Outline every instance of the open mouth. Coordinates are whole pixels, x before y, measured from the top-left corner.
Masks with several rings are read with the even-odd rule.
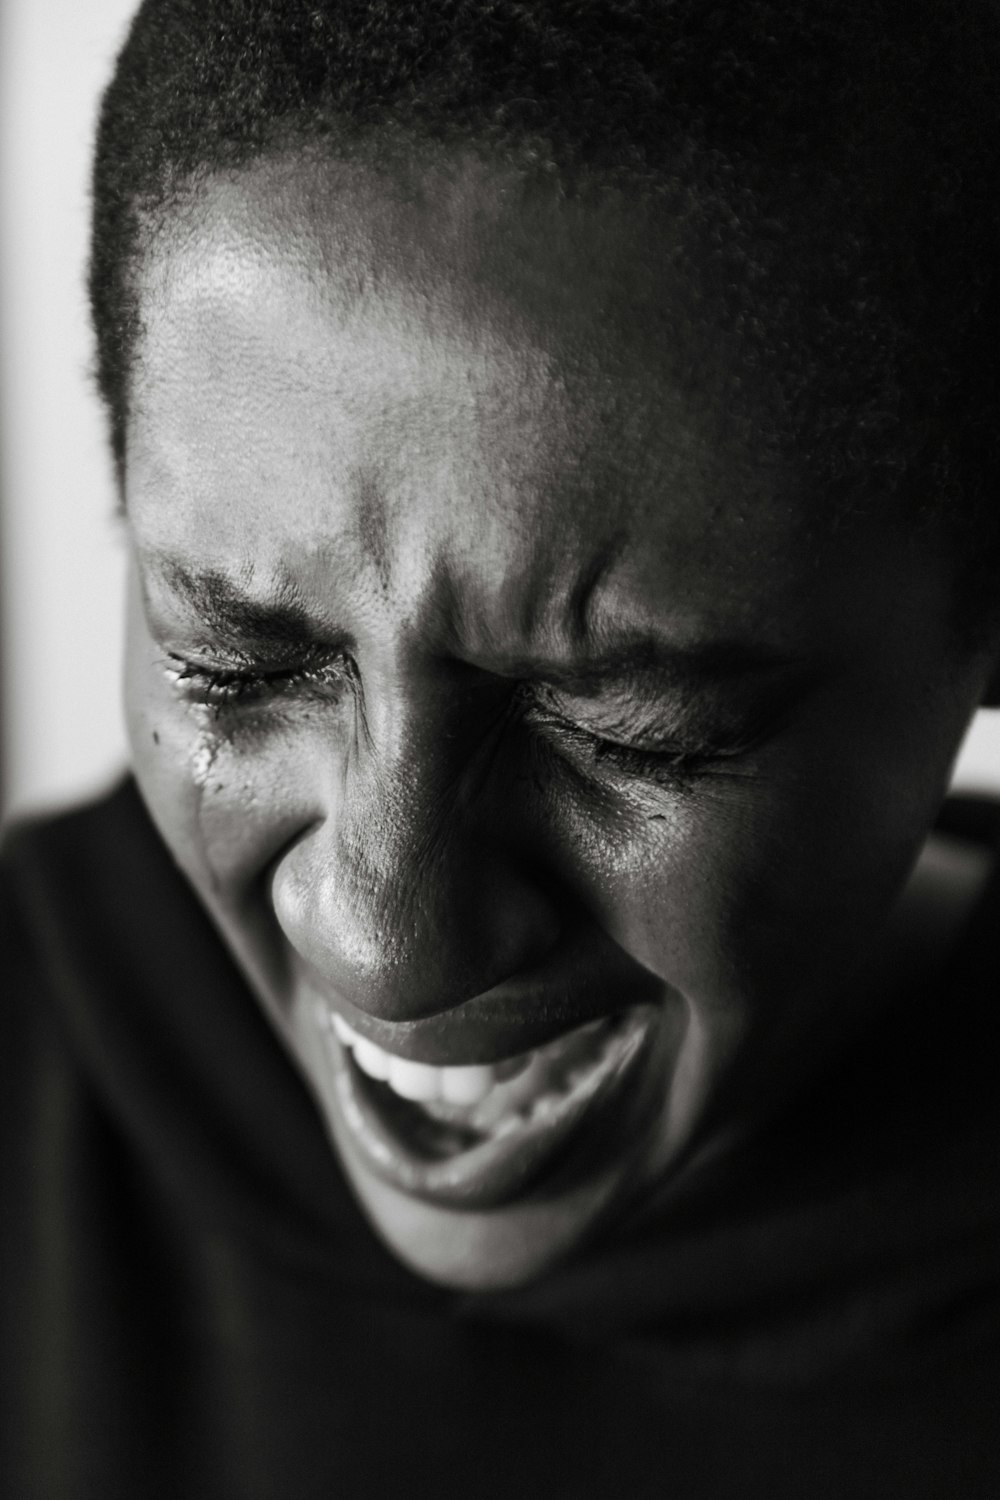
[[[353,1146],[370,1168],[393,1185],[420,1198],[470,1207],[491,1207],[529,1191],[553,1190],[573,1167],[591,1166],[636,1126],[636,1109],[645,1090],[635,1086],[651,1050],[657,1013],[653,1005],[639,1005],[577,1027],[537,1047],[499,1062],[440,1068],[398,1057],[358,1034],[328,1005],[318,1000],[315,1011],[332,1065],[335,1094]]]

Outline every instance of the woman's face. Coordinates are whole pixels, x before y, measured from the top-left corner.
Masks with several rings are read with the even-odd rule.
[[[285,161],[206,189],[160,240],[143,278],[143,326],[128,435],[126,500],[132,545],[127,702],[137,776],[163,835],[229,942],[310,1088],[360,1201],[386,1243],[424,1275],[459,1286],[496,1288],[532,1277],[627,1211],[668,1207],[670,1186],[753,1125],[842,1038],[866,1005],[865,958],[921,844],[986,669],[952,654],[943,570],[890,533],[827,531],[792,469],[742,446],[724,403],[694,393],[726,384],[725,351],[691,335],[653,237],[622,206],[560,203],[472,167],[395,185],[358,172]]]

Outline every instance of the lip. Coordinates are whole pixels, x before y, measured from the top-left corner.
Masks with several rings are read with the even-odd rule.
[[[653,1105],[654,1082],[665,1074],[655,1057],[663,1012],[657,1006],[637,1005],[620,1014],[611,1027],[603,1061],[588,1083],[558,1100],[543,1114],[518,1121],[509,1131],[482,1140],[449,1156],[434,1158],[421,1154],[380,1108],[373,1090],[331,1028],[324,1028],[336,1106],[354,1154],[367,1169],[406,1195],[445,1206],[485,1210],[531,1193],[537,1196],[561,1192],[583,1171],[592,1172],[640,1134]]]
[[[337,1013],[358,1034],[400,1058],[437,1067],[495,1064],[542,1045],[575,1028],[639,1005],[663,1005],[672,987],[634,962],[622,963],[623,955],[616,949],[612,963],[604,952],[580,953],[571,968],[558,953],[529,978],[501,984],[459,1004],[413,1019],[387,1020],[360,1009],[338,993],[333,993],[304,960],[299,965],[311,1006],[323,1006],[331,1019]]]

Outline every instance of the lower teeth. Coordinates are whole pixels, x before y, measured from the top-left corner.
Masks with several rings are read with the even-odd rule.
[[[417,1151],[430,1158],[437,1159],[455,1155],[480,1143],[487,1133],[458,1123],[434,1118],[427,1105],[403,1099],[386,1084],[375,1081],[358,1071],[361,1087],[370,1092],[390,1125]]]
[[[379,1082],[358,1071],[363,1086],[370,1090],[389,1119],[415,1148],[436,1159],[469,1149],[486,1138],[511,1134],[529,1121],[538,1122],[557,1111],[561,1101],[586,1081],[600,1064],[617,1029],[615,1022],[600,1021],[581,1028],[535,1052],[506,1083],[498,1080],[487,1096],[474,1106],[451,1104],[442,1100],[417,1102],[403,1099],[385,1082]]]

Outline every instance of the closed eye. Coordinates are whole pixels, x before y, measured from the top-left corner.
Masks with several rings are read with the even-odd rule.
[[[717,773],[742,754],[750,750],[759,735],[748,735],[723,741],[698,738],[654,737],[647,729],[630,741],[621,734],[618,725],[614,734],[585,725],[557,705],[554,694],[544,689],[525,688],[524,718],[569,751],[586,756],[592,765],[612,769],[633,777],[671,783],[683,782],[704,774]]]
[[[341,651],[332,657],[327,651],[317,648],[293,666],[268,670],[250,663],[224,665],[168,652],[163,664],[168,679],[181,696],[189,702],[221,709],[237,706],[263,703],[299,689],[339,695],[350,677],[349,660]]]

